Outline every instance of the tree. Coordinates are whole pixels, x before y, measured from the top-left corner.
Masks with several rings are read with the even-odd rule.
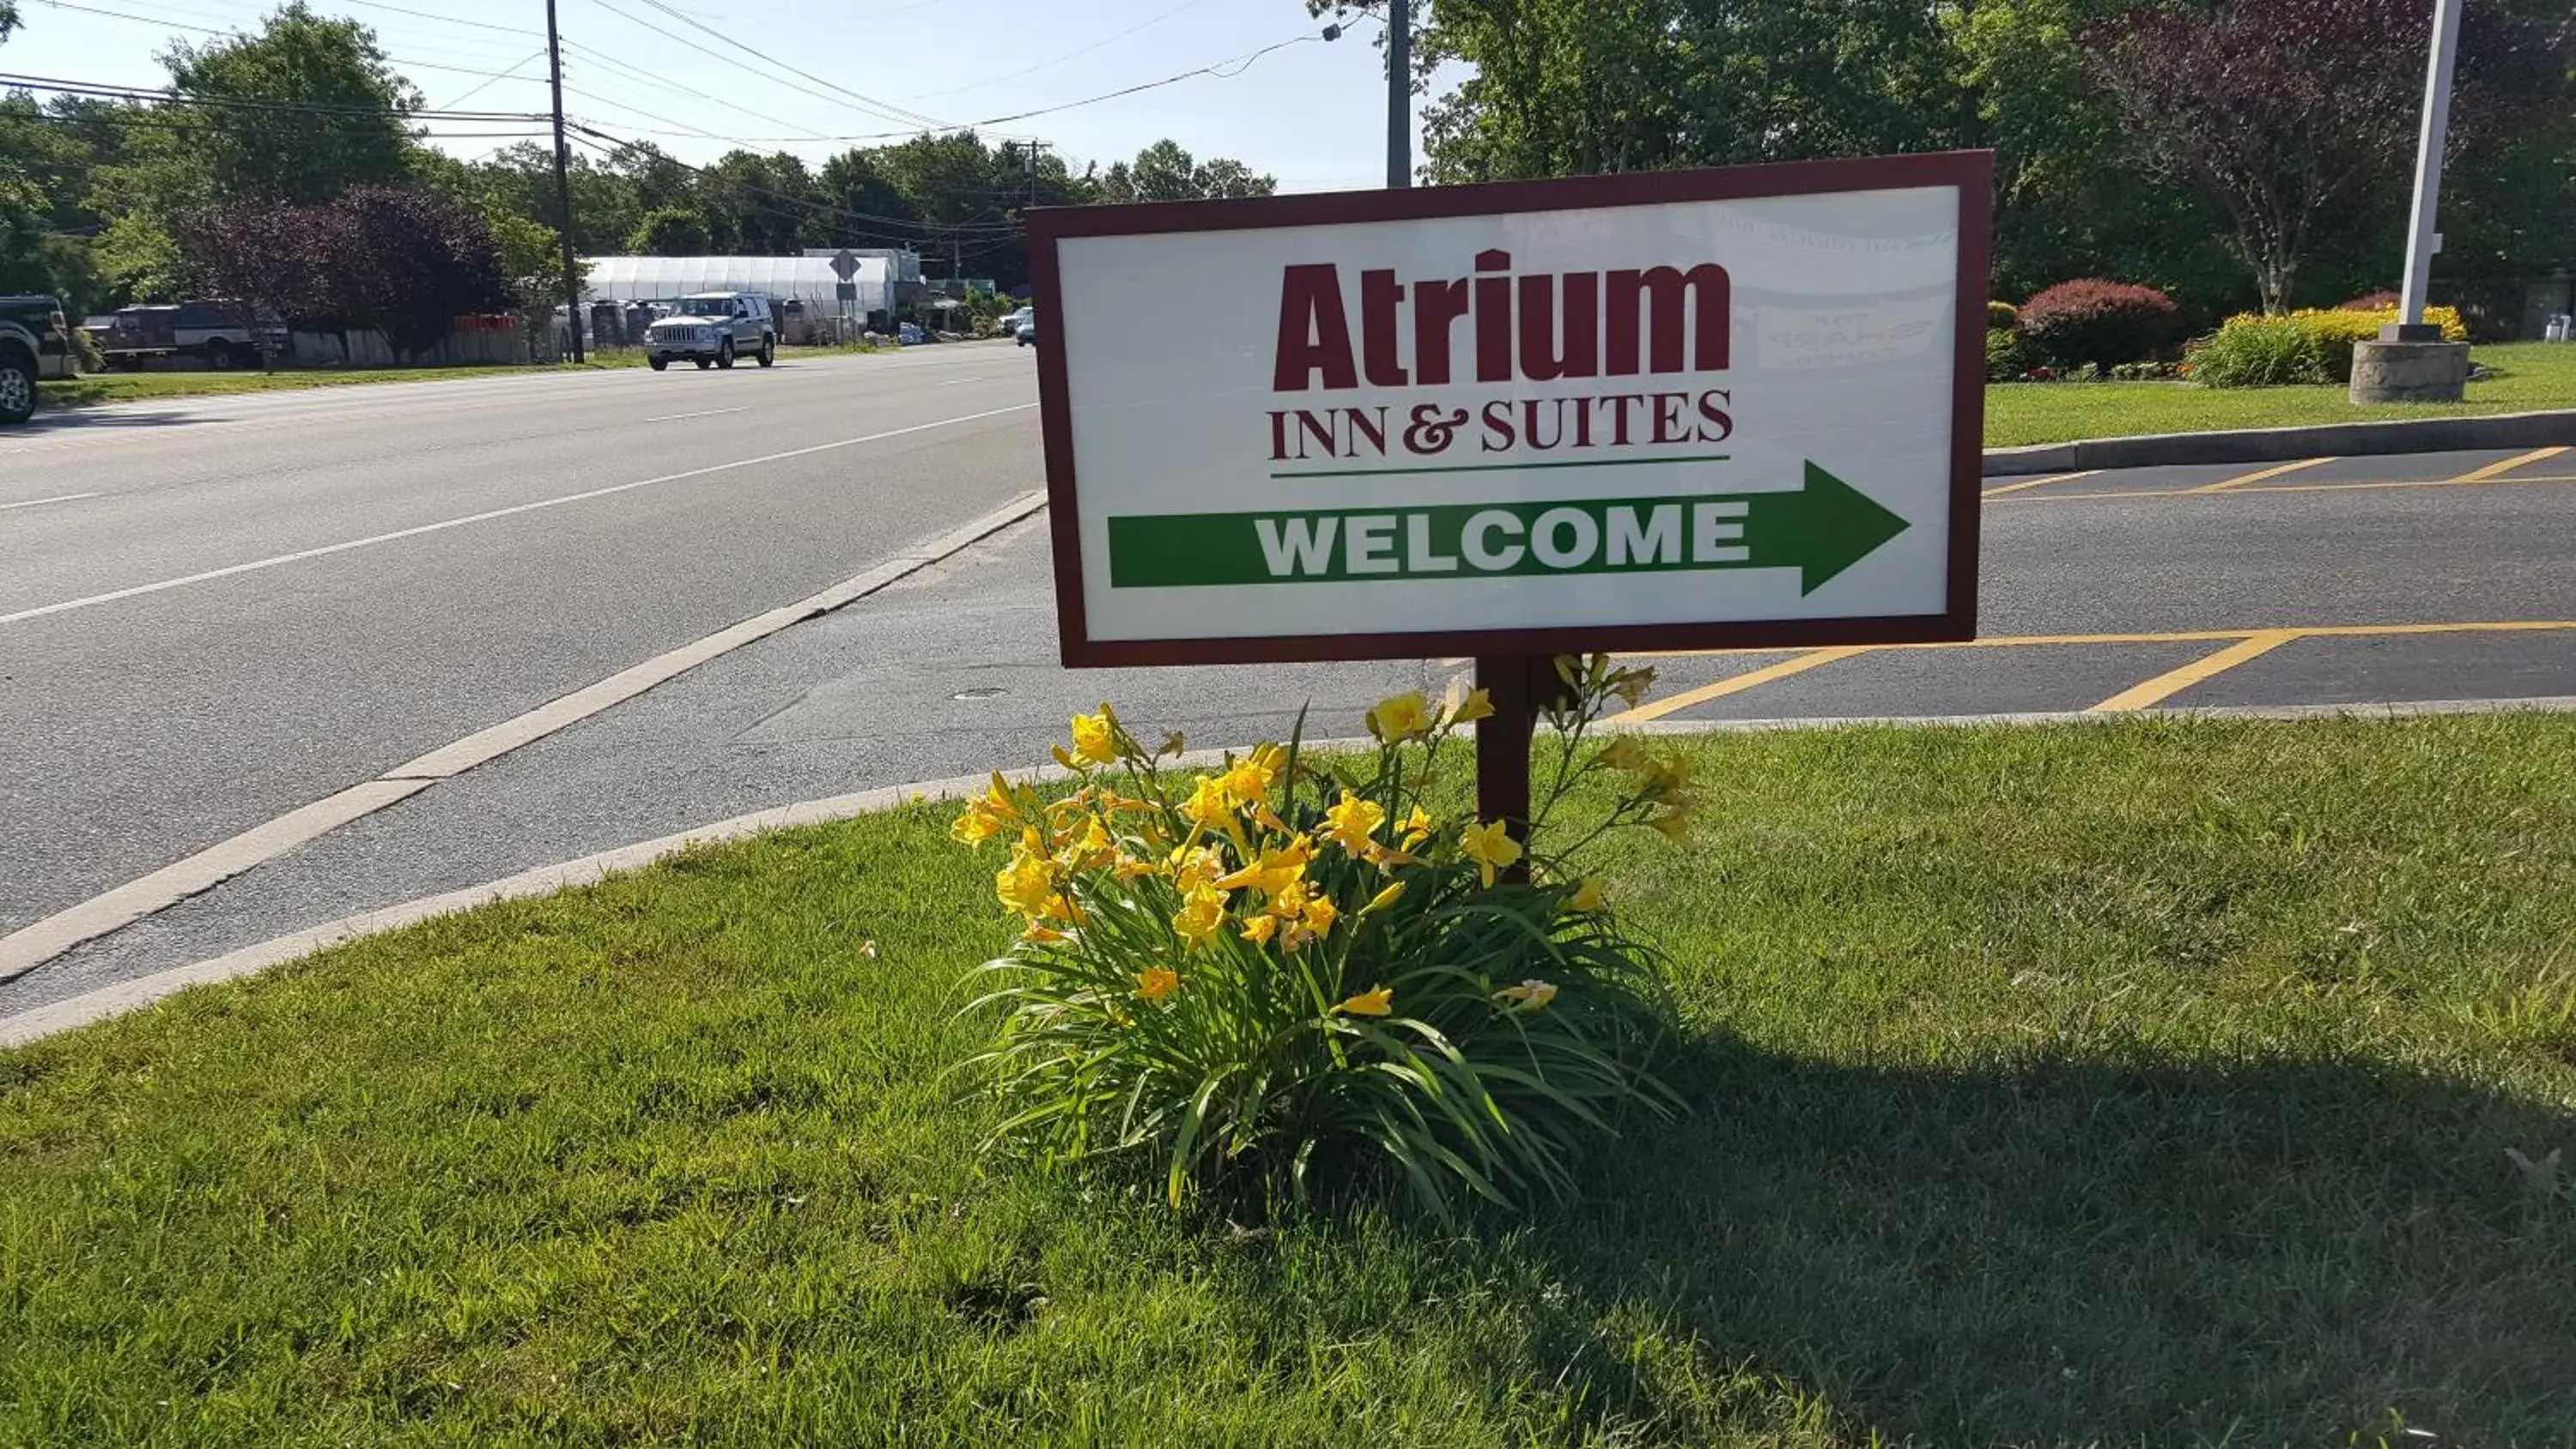
[[[1101,198],[1111,202],[1154,202],[1269,195],[1275,191],[1275,178],[1254,173],[1241,162],[1219,157],[1203,165],[1168,137],[1143,148],[1132,162],[1114,163],[1100,181]]]
[[[702,256],[710,254],[709,234],[704,219],[695,210],[679,207],[664,207],[648,214],[627,243],[627,249],[635,254],[655,256]]]
[[[263,198],[295,203],[327,200],[359,184],[396,184],[406,179],[413,138],[404,115],[420,106],[419,95],[392,69],[370,29],[353,21],[321,18],[298,0],[272,15],[260,34],[194,45],[176,41],[162,58],[172,75],[172,95],[209,104],[192,139],[217,195],[227,200]]]
[[[405,355],[416,357],[446,337],[458,315],[505,310],[519,303],[492,230],[476,212],[440,197],[390,187],[359,186],[330,201],[297,205],[268,200],[243,201],[194,219],[184,232],[186,250],[206,291],[276,310],[297,326],[315,330],[373,328]]]
[[[2418,0],[2230,0],[2214,10],[2138,9],[2093,30],[2090,75],[2114,98],[2145,162],[2162,173],[2195,184],[2225,209],[2234,243],[2268,311],[2283,310],[2321,234],[2355,223],[2356,203],[2373,183],[2405,175],[2413,158],[2422,94],[2422,57],[2430,44],[2431,7]],[[2465,153],[2539,104],[2564,106],[2569,29],[2520,20],[2494,3],[2471,7],[2464,19],[2450,133],[2453,155]]]

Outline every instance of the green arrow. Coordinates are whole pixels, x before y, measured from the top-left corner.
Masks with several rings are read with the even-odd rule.
[[[1749,495],[1748,543],[1752,550],[1754,567],[1794,566],[1801,570],[1802,596],[1810,593],[1907,529],[1908,522],[1810,460],[1804,467],[1804,486],[1798,492]]]
[[[1906,521],[1810,461],[1799,491],[1226,513],[1113,516],[1107,520],[1112,588],[1137,588],[1640,572],[1740,568],[1795,568],[1804,594],[1812,592],[1907,529]]]

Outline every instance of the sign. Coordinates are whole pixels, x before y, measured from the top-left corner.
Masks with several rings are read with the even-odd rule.
[[[1069,667],[1957,640],[1973,636],[1991,157],[1960,153],[1493,185],[1031,212],[1032,259],[1062,654]]]
[[[851,283],[859,269],[859,260],[849,249],[843,249],[832,257],[829,264],[832,270],[844,285]]]
[[[836,298],[843,302],[851,302],[857,299],[857,289],[854,282],[846,281],[836,282],[835,291]]]

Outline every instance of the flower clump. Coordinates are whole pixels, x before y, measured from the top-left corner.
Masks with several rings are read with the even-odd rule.
[[[998,1040],[975,1060],[1006,1108],[994,1143],[1060,1162],[1150,1158],[1172,1203],[1220,1182],[1260,1182],[1300,1195],[1387,1173],[1441,1212],[1462,1194],[1500,1202],[1571,1189],[1574,1156],[1630,1107],[1670,1104],[1646,1066],[1668,1018],[1652,953],[1622,932],[1601,881],[1576,873],[1566,857],[1620,826],[1642,825],[1681,840],[1692,818],[1687,767],[1625,738],[1590,747],[1585,734],[1615,699],[1635,703],[1652,676],[1599,657],[1558,661],[1563,693],[1548,711],[1566,746],[1529,825],[1447,810],[1452,733],[1494,711],[1483,690],[1440,704],[1414,692],[1390,697],[1367,713],[1373,753],[1325,757],[1274,743],[1184,770],[1179,735],[1148,748],[1108,705],[1075,719],[1057,758],[1077,779],[1055,799],[995,777],[954,822],[955,837],[972,847],[1007,841],[994,896],[1021,928],[1011,951],[984,969],[1001,978],[975,1009],[1002,1008]],[[1572,844],[1556,848],[1550,821],[1577,794],[1587,806]]]

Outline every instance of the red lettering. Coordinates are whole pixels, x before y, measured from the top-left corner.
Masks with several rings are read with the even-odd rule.
[[[1639,372],[1641,326],[1651,321],[1650,369],[1658,374],[1684,371],[1684,314],[1687,305],[1693,323],[1694,355],[1692,371],[1725,370],[1730,365],[1731,281],[1723,267],[1703,263],[1686,274],[1668,265],[1645,270],[1615,270],[1608,274],[1607,372],[1615,376],[1634,375]]]
[[[1418,384],[1426,386],[1446,385],[1451,381],[1450,338],[1453,324],[1467,313],[1470,303],[1470,284],[1466,281],[1424,280],[1413,284],[1415,299],[1415,342],[1414,371]]]
[[[1516,443],[1511,414],[1511,404],[1505,400],[1496,399],[1487,402],[1483,409],[1483,421],[1486,435],[1481,444],[1482,452],[1508,452]]]
[[[1399,387],[1408,384],[1407,374],[1399,359],[1398,312],[1407,291],[1391,270],[1372,270],[1361,273],[1361,299],[1364,366],[1368,383],[1378,387]]]
[[[1345,408],[1342,413],[1349,430],[1345,456],[1358,457],[1358,442],[1365,435],[1377,454],[1383,456],[1386,451],[1387,409],[1382,406],[1375,410],[1374,419],[1367,409]]]
[[[1350,390],[1358,386],[1348,321],[1344,311],[1337,266],[1329,264],[1288,265],[1283,275],[1274,375],[1274,392],[1303,392],[1319,380],[1324,390]]]
[[[1497,249],[1479,253],[1475,260],[1478,275],[1474,281],[1474,331],[1479,382],[1506,382],[1512,380],[1512,279],[1507,275],[1488,275],[1494,273],[1508,273],[1511,263],[1510,253]]]
[[[1698,410],[1702,418],[1717,428],[1713,436],[1705,425],[1699,430],[1698,440],[1705,443],[1718,443],[1727,441],[1732,435],[1732,418],[1727,408],[1731,406],[1731,393],[1727,390],[1711,390],[1701,394],[1698,400]]]
[[[1589,272],[1564,275],[1564,335],[1561,353],[1556,344],[1557,317],[1556,278],[1540,275],[1519,278],[1519,356],[1522,375],[1532,381],[1549,381],[1567,377],[1592,377],[1598,373],[1598,274]]]
[[[1681,431],[1686,407],[1692,399],[1689,393],[1659,393],[1652,396],[1653,421],[1652,442],[1662,444],[1689,441],[1689,435]]]

